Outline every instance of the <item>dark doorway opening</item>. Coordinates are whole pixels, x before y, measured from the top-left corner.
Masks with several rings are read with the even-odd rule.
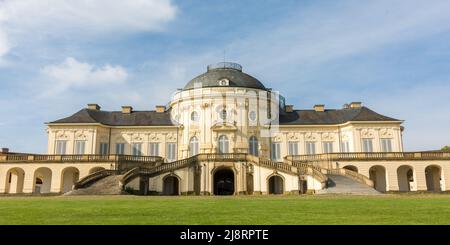
[[[214,195],[233,195],[235,191],[234,188],[234,172],[230,169],[220,169],[215,172],[214,177]]]
[[[169,176],[165,178],[163,182],[163,195],[179,195],[179,181],[177,177],[171,176]]]
[[[279,176],[273,175],[275,176],[270,177],[269,180],[269,194],[283,194],[283,179]]]

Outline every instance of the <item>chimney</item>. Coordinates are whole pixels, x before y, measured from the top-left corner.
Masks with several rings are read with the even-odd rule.
[[[94,104],[88,104],[87,107],[88,109],[93,110],[100,110],[101,108],[98,104],[92,103]]]
[[[317,112],[324,112],[325,110],[325,105],[321,104],[317,105],[314,105],[314,110]]]
[[[360,102],[351,102],[350,104],[350,108],[361,108],[362,107],[362,103]]]
[[[161,105],[157,105],[156,108],[156,112],[161,113],[163,113],[165,110],[165,106]]]
[[[9,148],[2,148],[1,151],[1,153],[6,154],[9,152]]]
[[[125,114],[131,114],[133,109],[131,106],[122,106],[122,113]]]
[[[293,105],[285,105],[285,112],[293,112]]]

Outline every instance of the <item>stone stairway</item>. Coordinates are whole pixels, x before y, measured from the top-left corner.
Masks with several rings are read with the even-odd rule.
[[[366,195],[377,195],[382,193],[377,191],[373,188],[365,184],[360,183],[352,179],[345,176],[339,175],[333,175],[327,174],[328,180],[328,188],[318,191],[317,194],[343,194]]]
[[[128,194],[124,191],[123,191],[120,185],[120,180],[122,179],[122,175],[111,175],[113,176],[108,176],[97,181],[93,183],[89,186],[85,188],[76,189],[66,193],[63,195],[115,195]]]

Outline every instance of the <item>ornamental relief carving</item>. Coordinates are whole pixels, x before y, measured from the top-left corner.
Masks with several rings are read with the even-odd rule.
[[[166,136],[167,141],[172,141],[170,142],[175,141],[176,141],[177,138],[175,133],[171,133],[167,134],[167,138]]]
[[[83,133],[85,132],[79,131],[75,133],[75,139],[78,140],[87,140],[87,136]]]
[[[305,139],[308,140],[313,141],[317,139],[317,138],[314,133],[308,132],[309,133],[305,133]]]
[[[133,142],[140,142],[144,141],[144,137],[143,136],[139,134],[135,134],[134,136],[133,134],[131,138]]]
[[[274,142],[281,142],[282,140],[282,139],[281,135],[277,135],[273,137],[272,140]]]
[[[114,142],[125,142],[125,140],[123,136],[121,135],[117,135],[119,136],[116,136],[112,139],[114,139]]]
[[[252,136],[258,137],[258,132],[260,131],[256,130],[249,130],[248,132],[249,138]]]
[[[206,102],[201,104],[201,108],[204,109],[209,107],[213,104],[211,103]]]
[[[299,139],[298,134],[290,132],[290,133],[287,134],[288,140],[293,141],[298,141]]]
[[[351,139],[350,138],[350,137],[348,133],[343,133],[342,136],[342,140],[346,141]]]
[[[330,140],[330,141],[335,139],[335,134],[333,133],[325,132],[327,133],[322,133],[322,140]]]
[[[199,131],[195,131],[191,130],[189,133],[189,138],[195,137],[193,136],[199,137],[200,133]]]
[[[366,138],[373,138],[374,136],[374,134],[372,130],[366,129],[362,129],[361,132],[361,137]]]
[[[155,142],[156,141],[160,141],[160,139],[159,135],[155,133],[151,133],[150,135],[149,133],[149,141]]]
[[[59,139],[67,139],[69,138],[67,134],[64,132],[57,132],[56,134],[56,138]]]
[[[393,137],[393,134],[391,130],[387,129],[381,129],[380,132],[380,136],[383,138],[388,138]]]

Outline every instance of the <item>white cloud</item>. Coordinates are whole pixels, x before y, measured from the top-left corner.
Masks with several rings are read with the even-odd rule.
[[[229,54],[252,66],[257,71],[278,70],[271,73],[278,75],[281,67],[285,72],[287,67],[293,68],[293,73],[297,73],[300,66],[322,65],[326,62],[350,56],[377,49],[386,45],[411,41],[437,33],[446,31],[450,29],[450,15],[447,14],[450,9],[450,1],[432,1],[433,5],[429,1],[412,0],[407,2],[403,1],[383,0],[379,1],[355,1],[337,2],[329,4],[317,4],[295,10],[277,25],[264,27],[260,31],[238,39],[225,48],[230,51]],[[264,62],[253,62],[256,60],[264,60]]]
[[[63,63],[44,67],[41,71],[48,79],[50,81],[46,95],[64,91],[71,88],[81,88],[89,86],[116,84],[124,83],[128,77],[128,73],[123,67],[107,65],[100,67],[96,67],[88,63],[80,62],[69,56]]]
[[[56,38],[65,38],[73,40],[77,36],[96,35],[100,36],[106,33],[125,33],[159,31],[163,29],[164,25],[175,17],[177,9],[169,0],[79,0],[74,1],[70,0],[5,0],[0,2],[0,57],[5,55],[11,48],[11,39],[17,44],[22,39],[26,39],[30,37],[36,40],[49,37]]]
[[[379,113],[405,120],[405,150],[419,150],[436,149],[449,144],[447,138],[442,136],[449,134],[450,113],[444,113],[440,105],[448,105],[448,86],[436,86],[431,83],[431,78],[414,82],[418,84],[407,90],[403,86],[398,90],[394,90],[395,80],[393,74],[384,74],[380,84],[386,86],[390,80],[392,88],[384,92],[376,92],[369,86],[378,86],[370,83],[364,75],[372,76],[376,69],[371,70],[370,65],[366,65],[367,71],[359,71],[365,73],[356,78],[357,70],[342,71],[343,76],[368,91],[363,93],[345,84],[337,91],[330,91],[324,88],[331,81],[320,81],[320,67],[332,64],[346,63],[346,58],[357,56],[364,62],[363,54],[374,51],[386,52],[385,47],[389,45],[407,44],[417,42],[426,43],[427,39],[450,30],[450,1],[434,1],[430,2],[417,0],[405,1],[390,1],[350,1],[324,5],[318,4],[295,10],[275,25],[271,24],[243,35],[225,44],[223,48],[212,47],[199,54],[189,54],[183,57],[176,57],[166,63],[167,71],[163,74],[178,74],[176,78],[186,82],[196,75],[192,68],[204,68],[208,63],[217,62],[225,49],[229,58],[243,64],[244,70],[260,79],[265,85],[280,89],[284,86],[286,92],[293,96],[286,98],[298,108],[310,107],[305,102],[305,97],[313,97],[318,103],[331,99],[343,104],[361,96],[364,103]],[[427,70],[417,67],[413,74],[423,74]],[[177,67],[169,65],[176,63]],[[317,81],[312,84],[310,80]]]
[[[0,28],[0,57],[4,56],[10,49],[10,44],[8,40],[7,34],[3,31]]]

